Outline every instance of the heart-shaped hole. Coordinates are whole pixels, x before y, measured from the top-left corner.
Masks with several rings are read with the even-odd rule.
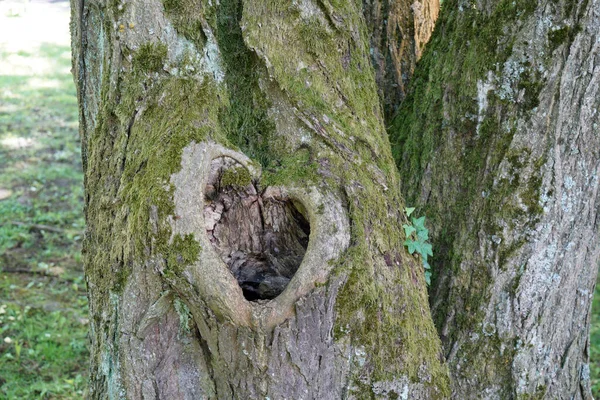
[[[209,177],[204,191],[205,201],[204,216],[207,234],[216,251],[227,265],[242,289],[245,298],[251,301],[272,299],[281,294],[298,269],[308,246],[310,227],[302,204],[281,194],[275,187],[261,190],[248,171],[242,164],[230,157],[223,156],[212,160]]]

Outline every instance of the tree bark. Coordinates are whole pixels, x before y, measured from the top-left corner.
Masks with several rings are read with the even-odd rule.
[[[548,398],[591,399],[588,354],[590,311],[600,253],[598,226],[600,156],[599,110],[600,102],[600,1],[475,1],[449,0],[444,3],[438,26],[416,73],[411,93],[403,104],[392,129],[392,141],[401,176],[402,189],[410,205],[418,205],[430,221],[434,242],[434,282],[429,299],[451,373],[453,398]]]
[[[404,100],[410,79],[413,75],[416,63],[421,58],[425,45],[429,40],[433,31],[440,9],[439,0],[423,0],[419,1],[405,0],[363,0],[363,10],[370,34],[370,53],[383,109],[386,126],[390,123],[400,104]]]
[[[84,252],[91,320],[90,398],[165,399],[231,398],[310,399],[367,398],[435,399],[448,397],[448,375],[441,359],[441,346],[430,315],[421,262],[403,247],[406,218],[370,61],[368,32],[359,2],[235,0],[72,1],[73,68],[78,91],[85,175],[87,224]]]

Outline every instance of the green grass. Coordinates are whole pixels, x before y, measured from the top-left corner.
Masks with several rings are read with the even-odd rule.
[[[88,327],[87,304],[80,252],[84,227],[83,214],[83,183],[77,121],[78,117],[74,83],[70,74],[70,50],[68,46],[48,43],[30,48],[9,51],[0,44],[0,271],[0,391],[0,399],[79,399],[84,397],[87,379],[87,335]],[[23,70],[28,61],[42,68]]]

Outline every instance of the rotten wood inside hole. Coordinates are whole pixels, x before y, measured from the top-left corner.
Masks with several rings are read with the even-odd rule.
[[[308,246],[310,228],[303,206],[298,202],[283,195],[275,188],[260,189],[243,166],[230,157],[220,157],[212,161],[208,183],[204,191],[205,201],[204,215],[207,233],[212,244],[238,282],[246,299],[250,301],[267,300],[277,297],[286,287],[299,267]]]

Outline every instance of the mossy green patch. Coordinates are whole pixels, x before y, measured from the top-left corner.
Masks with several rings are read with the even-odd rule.
[[[565,25],[564,27],[554,30],[548,31],[548,40],[550,44],[550,47],[552,51],[554,50],[566,42],[569,37],[570,27]]]
[[[169,245],[170,249],[169,260],[173,263],[177,263],[183,265],[189,265],[196,262],[201,251],[201,247],[195,239],[193,234],[187,234],[183,237],[180,235],[175,235],[171,244]]]
[[[259,77],[265,75],[265,71],[257,56],[245,46],[240,25],[240,20],[242,16],[242,2],[238,0],[222,0],[216,12],[216,37],[224,63],[225,73],[225,81],[228,93],[229,102],[219,111],[220,122],[229,140],[238,147],[248,156],[256,160],[264,167],[268,166],[273,158],[278,156],[272,150],[270,145],[273,141],[274,125],[266,113],[270,105],[265,95],[259,87]]]
[[[196,45],[196,49],[199,50],[203,48],[206,42],[206,37],[203,30],[202,23],[202,19],[206,10],[203,0],[163,0],[163,4],[167,15],[170,19],[178,33],[182,35]]]
[[[179,317],[179,329],[178,336],[182,336],[190,333],[193,325],[193,318],[190,311],[188,307],[180,298],[176,297],[173,302],[173,305]]]
[[[144,111],[138,111],[135,100],[121,102],[115,109],[119,111],[120,118],[108,113],[101,119],[97,129],[102,132],[109,123],[115,128],[108,128],[119,135],[93,134],[89,141],[90,159],[95,165],[87,172],[88,192],[100,194],[91,198],[87,208],[88,223],[93,226],[98,235],[110,235],[113,240],[106,242],[107,248],[94,251],[92,265],[108,265],[107,270],[96,269],[91,273],[104,275],[95,278],[117,291],[123,288],[132,265],[124,260],[145,260],[148,256],[161,254],[166,257],[172,250],[170,243],[171,231],[167,216],[175,217],[172,196],[173,191],[169,177],[180,169],[181,154],[184,147],[193,141],[199,142],[208,137],[218,138],[218,126],[211,125],[217,120],[218,104],[210,97],[218,95],[218,90],[209,79],[201,83],[194,79],[176,78],[159,78],[155,81],[149,81],[144,75],[133,72],[124,81],[122,98],[132,99],[145,98]],[[191,259],[192,253],[187,252],[189,238],[185,238],[177,258],[186,261]],[[103,188],[115,187],[114,197],[103,195]],[[111,268],[119,273],[110,274]],[[113,231],[119,233],[116,240]],[[106,155],[97,154],[107,150]],[[107,151],[113,147],[118,151]]]
[[[295,153],[285,157],[281,157],[264,170],[263,177],[261,183],[265,187],[271,185],[275,186],[282,185],[298,185],[305,186],[308,184],[315,184],[322,180],[317,171],[317,164],[308,148],[301,148]]]
[[[532,221],[536,221],[539,219],[539,215],[543,214],[543,208],[540,204],[540,191],[542,183],[541,177],[537,175],[533,175],[527,183],[527,187],[525,191],[521,193],[521,197],[524,203],[527,207],[527,210]]]
[[[225,170],[221,177],[220,183],[221,187],[245,187],[252,184],[252,178],[247,168],[243,167],[238,167],[236,168],[230,168]]]
[[[122,192],[124,202],[130,205],[128,223],[134,238],[139,231],[135,245],[139,255],[143,254],[145,248],[150,248],[150,239],[145,234],[152,223],[158,224],[153,230],[158,231],[153,241],[155,246],[162,251],[161,247],[166,246],[170,236],[170,227],[166,222],[166,216],[173,215],[172,188],[169,182],[169,177],[180,169],[181,154],[184,147],[193,141],[200,142],[208,137],[218,137],[218,129],[210,126],[217,118],[217,105],[209,99],[217,93],[217,89],[207,79],[203,84],[191,79],[170,79],[155,88],[150,96],[154,99],[131,130],[128,147],[131,153],[124,165],[123,178],[124,186]],[[156,208],[156,221],[149,220],[152,207]]]
[[[133,58],[133,64],[135,68],[145,72],[158,72],[162,69],[166,59],[168,50],[165,44],[161,43],[148,42],[148,43],[143,44],[135,54]]]
[[[539,95],[544,85],[540,72],[536,70],[533,73],[530,63],[524,63],[525,68],[520,77],[517,87],[524,90],[524,94],[522,102],[523,106],[521,110],[526,112],[538,106],[539,104]]]

